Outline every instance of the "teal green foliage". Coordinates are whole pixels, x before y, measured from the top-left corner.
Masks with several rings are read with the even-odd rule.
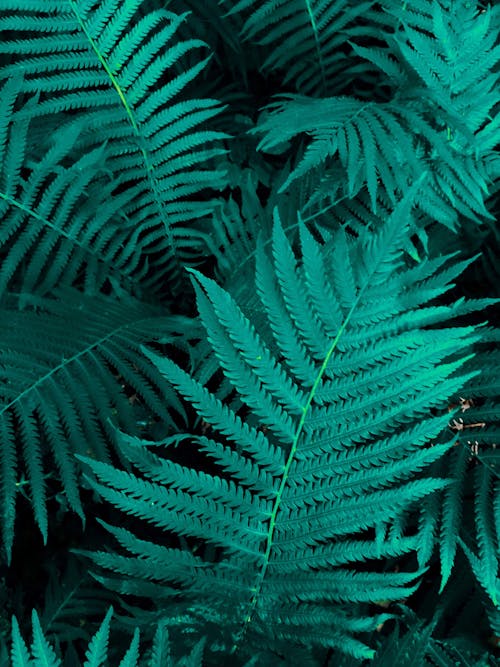
[[[321,98],[292,94],[273,104],[253,131],[265,134],[259,145],[262,150],[273,149],[295,137],[307,135],[311,137],[296,167],[282,186],[282,190],[313,168],[331,188],[330,200],[338,194],[354,197],[363,187],[367,186],[373,210],[377,205],[377,193],[379,184],[393,203],[425,169],[430,173],[427,186],[417,201],[420,208],[432,219],[454,228],[459,213],[476,221],[479,216],[490,216],[484,202],[489,186],[499,175],[495,151],[498,134],[498,119],[489,115],[497,100],[497,76],[491,68],[500,59],[500,47],[495,44],[495,33],[490,31],[491,10],[477,16],[472,2],[460,12],[449,12],[447,3],[417,3],[416,11],[403,14],[397,9],[399,21],[386,49],[374,49],[352,44],[354,52],[386,73],[391,91],[389,101],[381,102],[342,96]],[[424,36],[424,29],[433,37]]]
[[[488,667],[491,663],[487,652],[479,654],[473,644],[466,641],[442,641],[434,639],[432,635],[439,617],[438,612],[427,626],[408,608],[402,608],[404,623],[407,627],[406,632],[401,633],[402,623],[396,627],[390,641],[386,642],[380,649],[372,663],[372,667],[391,667],[391,665],[398,665],[402,667],[423,667],[439,665],[453,665],[457,667],[467,667],[473,664],[479,667]]]
[[[190,653],[177,660],[173,658],[167,629],[164,623],[158,623],[148,658],[145,652],[141,661],[139,649],[140,636],[137,628],[128,648],[119,663],[119,667],[137,667],[141,665],[149,667],[201,667],[204,641],[200,640]],[[33,640],[29,651],[20,632],[17,619],[13,616],[12,623],[12,638],[10,667],[61,667],[61,661],[56,655],[53,648],[44,635],[37,613],[32,611]],[[103,667],[108,664],[108,645],[113,608],[110,607],[98,630],[89,642],[82,667]]]
[[[1,0],[0,17],[0,664],[15,667],[265,665],[405,667],[497,664],[500,629],[500,469],[499,242],[499,6],[467,0],[236,0]]]
[[[64,272],[66,265],[113,264],[119,278],[132,274],[138,283],[145,272],[137,266],[139,255],[154,269],[156,285],[169,275],[171,289],[175,286],[183,263],[189,258],[197,241],[195,231],[186,239],[183,225],[211,213],[210,201],[190,199],[204,189],[224,187],[223,172],[207,164],[224,149],[210,146],[226,134],[198,127],[220,111],[220,104],[210,99],[183,99],[180,94],[204,68],[208,58],[204,43],[197,39],[182,40],[176,36],[185,17],[160,9],[142,14],[141,0],[126,3],[116,12],[116,2],[66,2],[48,0],[25,7],[16,2],[3,2],[0,29],[9,35],[2,45],[2,53],[9,58],[0,75],[8,89],[5,104],[12,108],[14,93],[28,99],[28,107],[16,115],[15,127],[3,127],[5,200],[13,210],[12,221],[3,229],[5,239],[12,239],[14,257],[26,255],[34,239],[58,250],[54,271]],[[25,150],[27,124],[32,122],[43,135],[37,146],[38,161]],[[97,195],[106,197],[103,210],[93,198],[98,188],[111,190]],[[43,269],[42,258],[30,252],[36,274]],[[75,142],[69,163],[57,168]],[[90,209],[74,199],[90,196]],[[201,50],[202,54],[189,66],[186,59]],[[127,193],[117,201],[112,193],[119,188]],[[46,179],[54,180],[54,172],[62,177],[48,188]],[[15,122],[8,114],[2,114],[2,123]],[[17,267],[13,259],[9,259],[9,272]],[[24,178],[20,172],[23,166],[28,172]],[[56,206],[61,209],[58,215],[51,212]]]
[[[425,262],[418,267],[427,278],[420,283],[413,268],[402,268],[400,240],[405,234],[411,192],[377,232],[348,246],[343,230],[333,240],[350,281],[331,274],[337,253],[328,256],[305,228],[301,227],[301,264],[300,268],[276,215],[270,260],[262,246],[257,251],[256,287],[273,341],[270,349],[227,292],[200,274],[194,274],[199,314],[222,370],[256,421],[251,425],[171,361],[156,356],[156,366],[196,408],[197,413],[213,427],[214,437],[196,437],[195,441],[222,469],[210,475],[140,451],[140,442],[122,439],[121,451],[131,444],[130,460],[145,474],[146,480],[86,459],[100,483],[92,483],[101,496],[121,509],[163,528],[204,540],[228,551],[221,564],[211,568],[199,558],[186,558],[186,552],[149,544],[141,564],[102,553],[92,556],[98,564],[127,575],[127,591],[141,590],[130,578],[156,580],[160,574],[162,595],[165,580],[180,581],[189,597],[210,599],[207,612],[223,615],[230,599],[233,612],[225,621],[228,651],[236,649],[251,631],[257,647],[277,645],[283,636],[326,647],[341,647],[359,658],[370,653],[349,634],[360,629],[374,629],[387,615],[349,619],[353,604],[376,599],[399,599],[411,593],[420,569],[413,573],[355,573],[347,564],[418,549],[421,535],[407,540],[403,533],[386,536],[386,526],[417,501],[446,486],[446,480],[428,477],[407,481],[449,450],[453,440],[422,448],[440,434],[450,417],[423,418],[431,406],[454,393],[476,374],[461,375],[462,351],[473,342],[471,328],[428,330],[424,326],[443,324],[468,303],[448,308],[426,307],[432,280],[448,287]],[[120,539],[132,553],[139,553],[131,535],[120,534]],[[372,528],[377,532],[371,540],[360,540],[362,532]],[[234,448],[214,436],[217,432],[234,443]],[[269,436],[256,430],[265,423]],[[257,570],[257,579],[247,576]]]
[[[8,325],[3,333],[0,360],[1,395],[0,428],[2,435],[2,539],[9,558],[13,543],[16,489],[26,483],[29,487],[35,518],[46,542],[47,536],[46,481],[43,468],[43,451],[49,451],[60,477],[68,505],[84,519],[76,476],[74,453],[78,452],[109,461],[110,419],[138,433],[130,408],[130,398],[122,391],[126,383],[147,409],[168,423],[173,421],[163,397],[170,395],[169,406],[182,414],[183,407],[156,370],[141,354],[140,345],[145,339],[158,340],[169,328],[155,307],[131,299],[117,302],[104,296],[91,297],[67,288],[58,288],[51,299],[22,294],[23,309],[19,310],[19,300],[12,295],[4,301],[1,317]],[[25,462],[26,480],[18,481],[17,459],[21,454],[16,443],[20,437],[23,444],[22,453]]]
[[[221,4],[229,17],[236,15],[242,17],[241,34],[245,44],[255,43],[264,48],[264,55],[259,65],[262,72],[278,71],[284,73],[284,84],[292,83],[303,94],[328,95],[339,83],[339,75],[344,69],[345,61],[342,51],[350,36],[357,33],[357,17],[370,16],[374,0],[347,3],[342,0],[310,0],[306,2],[296,2],[292,0],[274,0],[258,3],[248,0],[233,2],[222,0]]]

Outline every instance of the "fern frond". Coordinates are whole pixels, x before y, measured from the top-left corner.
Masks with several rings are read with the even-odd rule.
[[[135,628],[133,636],[127,649],[119,663],[119,667],[201,667],[202,663],[204,640],[199,641],[190,654],[174,661],[167,630],[162,622],[157,624],[151,652],[141,658],[139,652],[139,629]],[[18,622],[14,615],[12,619],[12,640],[11,661],[5,667],[60,667],[62,663],[51,645],[44,636],[37,613],[33,609],[32,616],[33,640],[30,654],[21,635]],[[111,606],[97,631],[88,644],[85,654],[85,661],[81,663],[82,667],[102,667],[110,663],[111,653],[109,646],[109,635],[113,609]]]
[[[171,407],[183,416],[184,411],[178,399],[156,370],[141,354],[141,343],[168,335],[169,325],[156,309],[131,299],[121,303],[106,297],[88,297],[68,288],[59,288],[53,300],[24,294],[27,309],[19,312],[14,296],[3,308],[1,317],[5,324],[1,337],[0,368],[0,426],[2,437],[1,467],[2,521],[2,539],[9,559],[14,535],[15,497],[22,484],[17,478],[21,444],[36,522],[47,540],[46,489],[43,456],[47,449],[54,458],[69,506],[83,518],[73,453],[78,452],[96,456],[101,460],[109,460],[109,442],[113,432],[108,419],[139,433],[134,417],[134,410],[123,389],[127,386],[134,391],[147,410],[167,423],[173,418],[164,400],[170,393]]]
[[[95,635],[92,637],[85,655],[86,659],[83,667],[99,667],[106,659],[108,651],[108,644],[111,619],[113,612],[113,608],[110,607],[101,625]]]
[[[11,655],[12,667],[34,667],[28,649],[20,632],[19,625],[17,620],[14,616],[12,619],[12,640]]]
[[[444,640],[433,637],[438,619],[436,613],[429,624],[425,625],[412,610],[401,605],[407,627],[405,633],[401,634],[401,622],[398,623],[395,629],[383,643],[378,651],[372,663],[373,667],[391,667],[398,664],[402,667],[434,667],[438,664],[442,667],[469,667],[474,664],[483,667],[491,665],[485,652],[480,652],[476,646],[470,645],[464,640],[461,646],[456,646],[453,640]]]
[[[107,167],[113,175],[113,187],[127,190],[128,204],[122,207],[122,214],[142,240],[155,271],[156,289],[162,288],[166,276],[172,273],[178,278],[183,255],[192,251],[193,238],[186,237],[187,222],[209,215],[212,207],[208,201],[196,200],[202,190],[223,188],[225,184],[224,173],[210,165],[212,159],[225,152],[221,147],[209,147],[228,135],[204,127],[222,109],[214,99],[184,99],[181,94],[206,66],[206,57],[185,68],[180,65],[193,53],[206,47],[199,39],[180,40],[176,35],[185,16],[162,10],[143,11],[143,2],[137,0],[117,8],[112,0],[104,2],[71,0],[31,3],[29,14],[21,4],[7,0],[0,11],[0,29],[10,36],[2,44],[0,52],[9,56],[9,63],[0,66],[0,78],[5,79],[22,73],[24,77],[21,89],[25,96],[43,92],[43,99],[36,107],[25,110],[25,115],[42,119],[78,111],[78,122],[85,130],[78,145],[89,153],[106,143]]]
[[[139,651],[139,644],[140,636],[139,629],[135,628],[129,645],[119,663],[112,662],[119,667],[202,667],[202,662],[205,639],[201,639],[189,653],[177,659],[172,655],[172,648],[167,627],[163,620],[157,623],[151,649],[140,656]],[[29,652],[22,637],[17,619],[13,615],[11,624],[12,628],[11,661],[4,667],[59,667],[63,664],[56,654],[53,647],[47,640],[42,630],[37,612],[33,609],[32,616],[33,642]],[[110,651],[109,640],[113,607],[110,606],[100,626],[88,644],[85,654],[85,660],[80,667],[102,667],[111,663],[112,656],[116,656],[116,650]]]
[[[36,100],[27,103],[16,112],[11,113],[9,108],[17,104],[23,81],[21,77],[6,81],[2,88],[2,109],[0,113],[0,134],[4,140],[0,148],[0,198],[2,202],[2,219],[0,227],[0,244],[3,254],[0,276],[0,296],[10,288],[29,293],[48,294],[56,287],[82,280],[88,294],[98,292],[106,280],[110,281],[116,290],[123,289],[140,294],[147,285],[145,257],[146,250],[140,238],[139,229],[134,229],[122,210],[129,206],[132,198],[126,193],[115,194],[116,184],[106,173],[105,144],[83,153],[73,150],[82,131],[82,122],[77,120],[57,129],[57,136],[46,148],[46,153],[40,157],[30,154],[28,145],[32,128],[28,111],[37,109]]]
[[[449,578],[453,567],[458,541],[461,518],[463,486],[463,481],[465,476],[467,464],[467,449],[464,447],[456,447],[450,455],[450,470],[456,482],[445,491],[442,513],[441,534],[439,543],[440,547],[441,571],[442,577],[440,591],[442,591]]]
[[[476,147],[481,151],[481,140],[490,134],[492,127],[483,127],[484,123],[491,125],[491,110],[499,102],[498,93],[494,91],[498,84],[498,73],[495,67],[500,57],[500,47],[496,43],[497,31],[492,23],[491,6],[484,10],[478,10],[477,3],[461,0],[457,2],[440,2],[428,3],[431,14],[426,16],[426,20],[415,22],[410,12],[403,17],[404,29],[396,40],[404,60],[412,67],[424,83],[433,102],[447,114],[450,121],[470,137],[476,134]]]
[[[454,442],[442,437],[449,418],[428,416],[430,406],[444,403],[470,376],[460,372],[470,345],[477,339],[472,328],[443,328],[455,309],[435,306],[421,307],[430,294],[427,285],[430,275],[443,289],[448,279],[439,262],[415,280],[415,270],[400,261],[412,199],[418,184],[383,225],[344,247],[343,260],[352,273],[353,286],[346,290],[335,259],[304,228],[301,233],[302,261],[298,262],[283,231],[280,218],[275,214],[271,261],[261,245],[258,250],[259,291],[272,337],[261,337],[226,291],[194,271],[199,314],[219,364],[241,399],[233,408],[225,405],[170,360],[147,354],[219,437],[191,437],[190,447],[196,446],[212,459],[211,471],[169,461],[149,450],[142,441],[121,435],[123,452],[145,478],[89,459],[85,460],[97,479],[89,482],[108,502],[171,533],[190,537],[223,550],[216,563],[191,553],[138,540],[127,531],[109,527],[131,556],[88,553],[98,565],[117,574],[102,581],[122,591],[140,591],[142,585],[168,599],[174,593],[168,583],[181,583],[186,602],[203,599],[227,630],[221,650],[246,653],[255,645],[288,653],[289,645],[335,647],[361,658],[373,653],[353,635],[360,630],[374,629],[381,618],[363,615],[362,603],[403,598],[416,590],[420,573],[364,572],[340,566],[363,559],[362,552],[380,554],[411,547],[403,530],[395,529],[392,539],[368,536],[380,523],[395,524],[416,502],[447,486],[447,480],[416,474],[444,455]],[[308,274],[314,257],[320,257],[329,270]],[[407,289],[407,299],[395,297],[403,284]],[[426,329],[430,321],[444,330]],[[334,240],[342,247],[342,232]],[[347,605],[355,614],[347,620]]]
[[[441,550],[442,590],[448,578],[458,543],[464,549],[477,579],[496,607],[499,599],[498,561],[500,556],[499,485],[497,468],[500,464],[500,410],[497,403],[500,392],[499,374],[500,360],[497,347],[500,331],[490,328],[484,331],[481,341],[476,344],[476,356],[465,364],[468,369],[477,368],[482,371],[469,381],[463,391],[465,395],[459,398],[460,412],[452,422],[452,427],[457,435],[457,447],[450,458],[448,475],[455,480],[455,485],[445,492],[445,501],[443,505]],[[462,500],[470,483],[474,497],[473,511],[469,511],[469,505]]]
[[[0,10],[0,537],[8,561],[1,570],[0,665],[19,667],[200,667],[206,665],[357,667],[371,658],[381,666],[494,665],[485,645],[500,646],[499,332],[486,324],[497,281],[494,212],[499,202],[498,35],[500,8],[481,0],[204,0],[2,0]],[[20,505],[27,507],[44,542],[42,558],[29,561],[35,584],[25,596],[22,554],[31,556],[31,532],[19,531]],[[73,524],[99,512],[97,498],[112,506],[75,548]],[[69,547],[86,569],[62,569],[60,558]],[[27,645],[17,619],[25,616],[28,601],[33,637]],[[112,637],[110,599],[120,610],[121,637]],[[118,546],[101,545],[101,527]],[[48,573],[45,602],[38,582]],[[150,304],[169,301],[171,312]]]
[[[48,571],[48,582],[45,588],[43,606],[39,613],[40,623],[45,635],[52,638],[56,638],[59,645],[77,640],[89,641],[91,624],[79,625],[74,624],[74,618],[100,618],[104,616],[110,605],[110,595],[107,591],[96,588],[94,580],[75,559],[70,557],[67,565],[62,572],[54,563],[49,564]]]
[[[232,4],[223,0],[222,5],[229,10],[227,15],[232,16],[240,14],[245,17],[242,32],[243,39],[267,47],[268,54],[260,66],[261,72],[279,71],[284,73],[284,84],[293,84],[296,90],[304,94],[331,94],[339,84],[339,75],[345,62],[342,49],[346,44],[350,35],[355,33],[357,20],[367,14],[374,4],[372,0],[356,3],[346,2],[342,0],[309,0],[305,3],[294,0],[268,0],[262,3],[257,3],[253,0],[241,0]]]
[[[38,616],[35,610],[33,610],[32,615],[33,643],[32,641],[31,651],[33,656],[33,661],[35,666],[39,665],[43,665],[47,667],[61,667],[62,664],[60,659],[56,655],[53,648],[46,639],[41,628]]]
[[[443,133],[435,130],[430,121],[417,111],[400,103],[367,103],[354,98],[344,97],[317,99],[294,95],[288,95],[270,105],[267,113],[251,132],[264,135],[257,148],[269,151],[284,141],[306,134],[312,137],[299,159],[298,164],[281,187],[281,192],[287,190],[293,182],[311,171],[328,170],[324,182],[331,185],[333,199],[339,186],[335,164],[340,163],[344,175],[340,185],[342,194],[352,199],[366,187],[369,193],[372,210],[376,212],[380,186],[392,205],[407,191],[409,185],[425,172],[429,174],[426,186],[416,200],[416,205],[443,224],[454,226],[449,220],[458,218],[454,208],[464,215],[476,220],[481,216],[490,216],[484,204],[484,193],[487,189],[484,178],[472,159],[449,146]],[[328,177],[329,168],[335,178]]]

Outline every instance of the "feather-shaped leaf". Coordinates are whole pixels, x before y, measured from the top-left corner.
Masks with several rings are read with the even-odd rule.
[[[48,529],[45,473],[42,452],[47,448],[54,459],[70,508],[83,517],[73,454],[77,452],[108,460],[110,441],[114,433],[108,419],[139,433],[133,405],[124,390],[141,402],[148,413],[158,415],[166,424],[172,419],[171,408],[183,416],[184,411],[176,395],[151,363],[144,358],[139,347],[144,343],[167,335],[171,327],[155,308],[130,299],[119,302],[108,297],[89,297],[70,289],[60,289],[52,299],[23,295],[28,308],[20,312],[16,307],[17,301],[13,296],[0,312],[5,325],[1,334],[0,371],[0,431],[3,437],[0,458],[2,506],[2,539],[9,559],[14,535],[15,497],[24,484],[18,469],[18,460],[22,453],[36,521],[46,542]],[[164,400],[169,394],[172,400],[169,407]]]
[[[355,290],[349,309],[345,311],[345,287],[329,277],[340,270],[336,263],[313,284],[313,272],[306,275],[283,231],[279,215],[275,216],[271,261],[261,244],[258,265],[259,289],[274,340],[270,348],[227,292],[199,273],[193,273],[200,315],[217,359],[242,401],[226,407],[173,362],[149,353],[164,374],[196,408],[213,429],[214,438],[184,437],[183,456],[198,443],[216,465],[216,472],[205,473],[203,466],[174,464],[148,450],[156,445],[121,435],[124,454],[146,478],[86,459],[97,480],[90,482],[103,497],[121,509],[179,536],[190,536],[223,550],[219,561],[135,539],[127,532],[109,527],[132,557],[88,553],[100,565],[117,574],[102,580],[118,590],[132,592],[147,584],[161,596],[172,596],[167,582],[181,582],[186,601],[175,608],[188,610],[189,601],[203,599],[228,630],[220,650],[248,653],[253,645],[289,653],[289,643],[339,648],[361,658],[373,654],[353,634],[376,626],[381,617],[364,617],[360,607],[351,621],[344,618],[345,605],[358,605],[380,599],[397,600],[416,590],[421,571],[398,573],[365,572],[340,566],[341,562],[363,560],[361,545],[375,556],[411,547],[401,521],[420,500],[448,486],[448,481],[424,474],[429,464],[442,458],[455,441],[444,437],[449,417],[429,417],[430,406],[443,404],[476,372],[464,373],[460,370],[476,337],[472,328],[427,329],[429,318],[443,328],[454,308],[419,305],[426,299],[428,278],[448,280],[441,262],[420,270],[422,280],[401,259],[411,203],[420,182],[375,233],[366,232],[345,249],[345,262],[350,264]],[[384,306],[384,285],[391,280],[407,285],[408,299],[395,300],[384,317],[370,321],[369,313]],[[303,256],[320,256],[325,264],[332,261],[324,247],[303,229]],[[328,295],[337,303],[332,308],[341,318],[336,332],[317,303]],[[393,351],[378,358],[371,351],[379,345]],[[391,539],[377,530],[382,522],[391,527]],[[397,343],[404,335],[411,349]],[[241,428],[244,413],[250,426]],[[374,539],[365,538],[377,527]],[[279,329],[278,312],[284,315]]]
[[[85,153],[66,174],[62,172],[52,196],[72,203],[95,175],[94,164],[105,144],[106,168],[112,176],[100,216],[113,216],[113,225],[120,223],[110,248],[104,242],[104,236],[111,237],[111,226],[102,231],[98,223],[90,218],[98,209],[91,206],[79,212],[78,226],[87,227],[89,238],[68,232],[68,211],[64,206],[55,221],[46,212],[48,202],[33,228],[24,232],[32,246],[35,229],[43,234],[44,242],[55,244],[61,236],[60,262],[67,263],[69,255],[80,264],[88,259],[77,247],[81,243],[95,252],[90,242],[93,236],[99,237],[99,256],[127,271],[136,268],[140,276],[146,260],[155,267],[155,289],[164,289],[164,277],[170,277],[172,288],[178,283],[183,259],[192,255],[194,242],[203,247],[195,233],[186,233],[187,223],[209,215],[213,207],[199,192],[224,188],[224,172],[211,165],[212,159],[226,152],[213,144],[228,135],[205,126],[222,109],[216,100],[179,97],[209,62],[205,55],[189,64],[190,57],[207,49],[200,39],[180,39],[179,33],[186,16],[160,9],[145,9],[143,0],[133,0],[118,7],[113,0],[103,2],[50,0],[46,3],[32,3],[29,8],[15,1],[5,0],[0,11],[0,31],[7,35],[0,48],[7,61],[0,69],[0,79],[24,75],[19,91],[29,98],[39,92],[42,98],[36,106],[25,109],[20,117],[38,118],[40,124],[57,122],[53,130],[64,134],[49,151],[38,169],[38,177],[47,179],[51,165],[67,148],[67,141],[76,141],[77,130],[84,129],[78,140],[78,150]],[[24,141],[17,144],[17,136],[7,152],[18,162],[23,158]],[[142,251],[141,267],[134,261],[127,267],[124,257],[139,253],[134,246],[139,238]],[[120,206],[110,200],[118,187],[122,190]],[[66,120],[68,110],[79,112],[76,122]],[[26,255],[28,248],[18,242],[18,252]],[[39,262],[47,260],[37,256],[34,271],[39,272]],[[46,152],[47,141],[45,137],[42,155]],[[117,243],[127,243],[123,249]]]

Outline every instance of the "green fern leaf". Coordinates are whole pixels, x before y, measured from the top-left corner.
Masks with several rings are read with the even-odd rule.
[[[113,612],[113,608],[110,607],[100,627],[91,640],[85,655],[86,661],[85,659],[84,667],[103,667],[107,659],[109,635],[111,619]]]
[[[44,636],[37,613],[33,609],[32,616],[33,640],[31,650],[35,667],[61,667],[62,664],[60,659],[56,655],[52,647]]]
[[[127,385],[151,414],[159,415],[167,423],[171,420],[170,407],[183,416],[184,411],[177,397],[152,365],[144,359],[139,347],[143,343],[167,335],[171,325],[158,315],[158,310],[129,298],[121,303],[105,297],[92,298],[67,288],[54,293],[60,299],[47,299],[24,294],[25,303],[31,306],[23,311],[16,309],[17,300],[12,296],[2,311],[2,318],[7,324],[2,333],[0,359],[0,431],[2,435],[2,451],[0,456],[2,507],[2,540],[9,560],[14,536],[15,502],[17,491],[24,492],[25,483],[29,484],[35,519],[46,542],[48,533],[46,485],[41,452],[47,447],[54,459],[70,508],[84,519],[73,453],[77,452],[95,455],[101,460],[109,460],[109,444],[114,432],[108,419],[139,432],[132,407],[123,390]],[[21,444],[27,479],[17,478]],[[173,402],[167,407],[163,400],[169,393]]]
[[[11,622],[12,628],[12,638],[11,657],[12,667],[33,667],[33,666],[28,649],[21,635],[18,622],[14,615]]]
[[[484,196],[488,189],[484,174],[480,172],[480,159],[473,160],[469,153],[449,145],[442,131],[437,131],[423,114],[400,102],[376,103],[345,97],[316,99],[295,95],[287,95],[269,106],[266,114],[251,132],[264,135],[257,148],[268,151],[285,141],[304,134],[312,137],[297,165],[280,188],[280,193],[289,190],[291,185],[307,173],[328,170],[323,183],[331,184],[333,201],[337,187],[338,174],[334,167],[338,161],[342,167],[344,195],[351,198],[359,195],[362,188],[367,187],[372,210],[376,212],[381,185],[392,206],[407,191],[408,186],[428,170],[428,183],[415,203],[424,211],[447,226],[454,226],[457,216],[452,207],[473,220],[479,220],[480,216],[491,217],[484,204]],[[423,147],[426,155],[421,155]]]
[[[133,636],[127,649],[119,663],[113,663],[123,667],[137,667],[141,665],[149,667],[201,667],[205,640],[200,640],[189,653],[174,661],[171,655],[168,633],[161,621],[156,627],[152,649],[148,659],[145,655],[141,660],[139,653],[139,629],[135,627]],[[12,636],[11,661],[4,667],[59,667],[63,664],[57,656],[53,647],[47,640],[41,628],[37,613],[34,609],[32,613],[33,641],[30,654],[19,631],[19,625],[16,618],[12,616]],[[104,667],[110,664],[111,657],[114,653],[109,646],[109,635],[113,608],[110,607],[97,631],[88,644],[84,660],[81,667]]]
[[[128,219],[122,212],[132,202],[128,193],[114,194],[117,184],[106,175],[105,142],[88,151],[74,150],[83,129],[82,121],[78,119],[57,129],[57,139],[47,146],[45,154],[37,159],[30,149],[29,142],[34,127],[29,116],[37,110],[36,99],[29,100],[19,111],[11,112],[22,92],[22,77],[7,79],[2,88],[2,107],[0,117],[2,142],[0,146],[0,199],[2,203],[2,223],[0,227],[0,242],[4,255],[0,273],[0,296],[12,285],[24,292],[48,293],[57,286],[70,285],[82,274],[88,293],[97,293],[106,279],[134,293],[147,285],[142,257],[145,251]]]
[[[461,406],[461,410],[452,421],[451,425],[456,434],[456,446],[449,455],[446,474],[456,482],[445,491],[441,524],[440,552],[442,577],[441,591],[449,578],[458,543],[464,548],[476,578],[494,603],[498,598],[499,523],[498,518],[498,474],[496,470],[500,462],[500,456],[498,452],[500,413],[498,406],[500,387],[498,379],[499,357],[497,347],[499,333],[497,329],[485,327],[480,341],[475,346],[476,355],[466,363],[466,369],[470,371],[475,368],[482,371],[470,379],[456,402]],[[469,484],[474,498],[474,503],[465,502]],[[478,546],[477,554],[473,549]]]
[[[131,643],[126,653],[120,662],[118,667],[137,667],[139,658],[139,630],[137,627],[134,632],[133,638]]]
[[[167,625],[159,622],[154,636],[152,649],[152,653],[149,667],[172,667],[172,661],[169,650],[168,631]]]
[[[457,545],[461,515],[462,500],[461,496],[463,492],[462,485],[466,470],[467,458],[467,450],[463,447],[459,447],[454,449],[450,457],[450,468],[456,480],[455,484],[451,486],[445,491],[443,507],[443,515],[441,527],[440,552],[442,581],[441,579],[440,593],[442,591],[448,580],[452,571]]]
[[[416,186],[375,234],[366,233],[347,247],[344,255],[351,268],[355,289],[350,304],[339,305],[346,288],[321,271],[319,286],[304,272],[315,255],[329,263],[324,247],[303,229],[303,266],[297,262],[276,213],[272,244],[272,271],[263,272],[267,259],[262,245],[257,267],[264,308],[275,340],[270,348],[226,291],[197,272],[193,272],[200,316],[220,366],[242,401],[230,409],[170,360],[147,354],[222,439],[184,435],[224,471],[224,475],[172,462],[150,451],[145,441],[121,435],[124,454],[147,479],[86,458],[95,478],[88,481],[110,503],[167,531],[222,548],[221,562],[206,561],[203,556],[137,539],[129,531],[108,527],[131,555],[88,553],[98,565],[116,574],[101,581],[121,592],[157,591],[156,595],[172,597],[172,583],[181,584],[186,602],[172,603],[188,624],[190,600],[203,601],[227,631],[221,650],[246,653],[257,644],[264,650],[292,651],[288,644],[339,648],[359,658],[374,654],[354,634],[374,628],[382,617],[365,616],[360,605],[348,619],[346,607],[381,600],[397,600],[416,590],[421,572],[365,572],[342,567],[341,563],[363,561],[363,550],[374,555],[411,548],[400,519],[419,501],[448,486],[447,480],[416,474],[443,457],[455,440],[445,439],[426,448],[426,444],[444,434],[449,416],[429,417],[429,406],[441,405],[474,374],[460,373],[469,347],[477,338],[471,328],[426,329],[429,321],[442,326],[455,313],[453,308],[420,305],[430,295],[426,284],[431,277],[438,285],[440,262],[412,269],[400,261]],[[330,318],[322,319],[327,294],[333,295],[340,321],[336,332]],[[392,539],[381,534],[360,543],[359,537],[383,523],[391,527]],[[407,299],[390,298],[406,285]],[[159,445],[179,442],[177,435]],[[287,315],[278,329],[278,314]],[[440,284],[442,290],[448,279],[445,272]],[[247,426],[241,420],[245,406]],[[419,270],[423,280],[414,279]]]
[[[222,108],[214,99],[179,99],[180,94],[203,70],[209,60],[205,57],[194,64],[183,66],[193,54],[207,46],[199,39],[180,40],[178,34],[187,14],[178,15],[165,10],[145,10],[143,1],[135,0],[117,8],[113,0],[98,4],[81,0],[38,2],[31,4],[29,13],[18,2],[5,1],[0,12],[0,29],[10,36],[2,45],[0,52],[8,55],[8,63],[0,67],[0,78],[17,77],[20,70],[24,76],[20,91],[28,98],[38,92],[43,94],[43,101],[25,110],[24,115],[43,123],[48,118],[65,118],[68,110],[78,110],[77,127],[85,129],[78,142],[78,149],[85,151],[87,160],[106,143],[106,167],[112,175],[113,188],[126,185],[127,196],[122,198],[120,213],[129,223],[127,253],[132,251],[134,239],[141,238],[145,256],[155,268],[156,289],[163,289],[165,277],[170,275],[172,287],[178,280],[183,259],[191,256],[194,242],[201,245],[194,232],[185,234],[186,223],[209,216],[213,206],[197,196],[208,188],[216,190],[225,186],[224,172],[210,165],[212,159],[224,153],[224,149],[212,145],[226,137],[225,133],[203,128]],[[57,221],[56,227],[68,226],[68,220]],[[88,180],[90,175],[81,172],[80,181]],[[80,194],[75,182],[73,196]]]
[[[224,0],[222,5],[229,5],[228,16],[250,14],[243,23],[242,34],[244,39],[269,48],[260,68],[264,72],[277,70],[284,73],[284,84],[293,84],[297,91],[309,95],[312,91],[327,94],[336,87],[344,62],[342,55],[342,48],[348,40],[349,34],[354,34],[359,17],[367,15],[374,3],[370,0],[363,2],[353,3],[340,0],[308,0],[304,3],[293,0],[269,0],[263,3],[257,3],[253,0],[242,0],[232,4]]]

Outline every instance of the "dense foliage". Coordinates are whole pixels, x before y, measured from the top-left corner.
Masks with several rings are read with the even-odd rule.
[[[264,665],[407,667],[498,664],[500,635],[500,331],[498,327],[499,243],[499,6],[471,0],[2,0],[0,7],[0,587],[0,664],[14,667]]]

